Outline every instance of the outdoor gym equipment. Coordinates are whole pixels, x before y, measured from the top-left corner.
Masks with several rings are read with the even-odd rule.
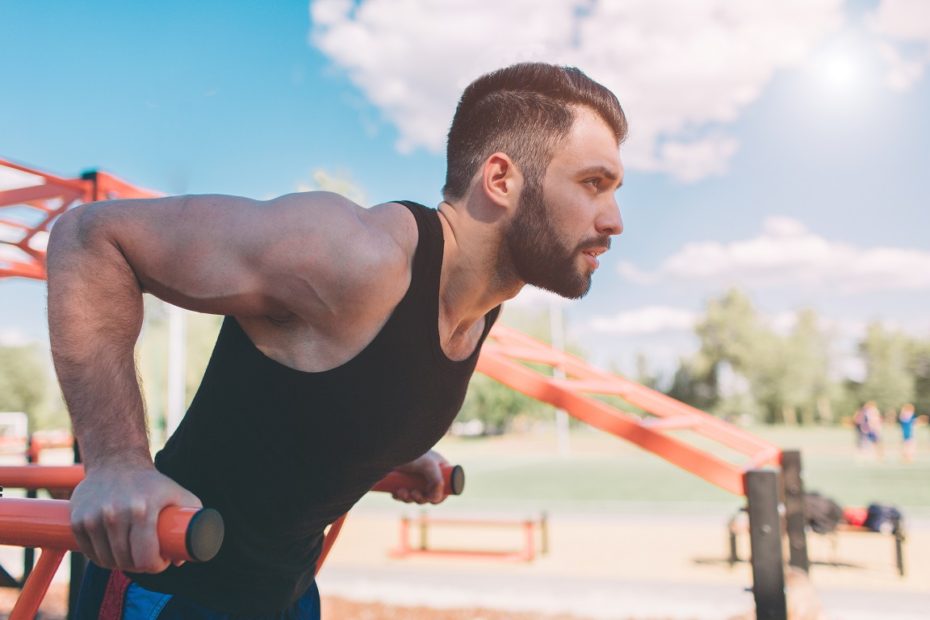
[[[0,544],[42,548],[42,554],[23,586],[22,591],[10,615],[10,620],[30,620],[34,618],[65,552],[77,550],[77,543],[70,526],[70,502],[66,500],[54,500],[3,498],[0,502]],[[223,520],[216,510],[181,507],[168,507],[159,516],[157,529],[161,553],[169,561],[208,561],[218,552],[223,538]]]
[[[34,618],[65,552],[79,550],[70,526],[70,501],[25,498],[0,498],[0,545],[42,548],[42,554],[23,585],[21,594],[10,616],[10,620],[30,620]],[[171,561],[209,561],[219,551],[224,533],[222,518],[216,510],[168,506],[160,513],[157,529],[162,556]],[[0,467],[0,483],[7,488],[48,489],[70,492],[83,478],[84,471],[81,465],[60,466],[24,465]],[[424,478],[395,470],[373,486],[372,491],[392,493],[401,488],[427,490]],[[464,488],[464,470],[459,466],[442,466],[444,495],[460,495]],[[345,520],[344,514],[328,528],[316,569],[318,573]]]
[[[394,557],[405,557],[413,555],[438,555],[452,557],[472,557],[531,562],[537,557],[537,530],[539,542],[538,549],[540,555],[548,554],[548,516],[544,511],[538,519],[466,518],[443,517],[439,518],[429,515],[424,509],[416,519],[411,519],[405,515],[401,517],[399,533],[399,546],[390,553]],[[515,550],[465,548],[437,548],[429,544],[429,528],[435,526],[457,528],[505,529],[517,529],[522,535],[523,548]],[[415,546],[410,544],[410,531],[413,526],[418,533],[418,542]]]
[[[747,500],[753,567],[753,591],[758,619],[782,620],[787,616],[782,548],[782,531],[788,532],[789,564],[807,572],[809,567],[804,529],[800,453],[781,451],[778,447],[724,421],[625,378],[598,369],[579,359],[497,323],[490,333],[478,361],[477,370],[526,395],[552,405],[593,426],[627,440],[700,477]],[[0,209],[9,206],[32,209],[35,216],[32,224],[0,217],[0,226],[11,232],[0,240],[14,255],[0,255],[0,277],[22,277],[41,280],[46,277],[44,239],[54,218],[78,203],[114,198],[141,198],[157,196],[155,192],[139,189],[105,172],[92,171],[72,180],[0,159],[0,171],[22,175],[29,180],[21,187],[0,191]],[[605,400],[603,396],[619,398],[645,413],[637,415]],[[681,434],[691,433],[698,441],[683,441]],[[784,519],[778,509],[784,505]]]

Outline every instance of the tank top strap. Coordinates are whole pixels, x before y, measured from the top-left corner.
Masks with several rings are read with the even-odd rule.
[[[444,244],[442,227],[437,211],[416,202],[405,200],[393,201],[405,206],[414,216],[418,230],[418,239],[413,264],[410,291],[415,294],[419,303],[423,303],[428,311],[438,317],[438,298],[444,249]]]

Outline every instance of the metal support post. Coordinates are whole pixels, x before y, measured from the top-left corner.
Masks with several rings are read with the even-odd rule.
[[[789,565],[800,569],[808,574],[810,566],[807,549],[805,529],[806,523],[806,517],[804,509],[804,493],[800,450],[782,451],[782,477],[784,492],[785,516],[787,536],[789,544]]]
[[[76,618],[78,599],[87,561],[84,555],[75,551],[69,553],[70,571],[67,620],[75,620]],[[74,463],[79,463],[82,461],[79,447],[75,436],[73,447],[74,457]]]
[[[776,472],[771,470],[752,470],[746,473],[746,488],[750,526],[751,558],[753,578],[753,591],[756,607],[756,620],[787,620],[787,615],[780,521],[778,509],[778,482]]]

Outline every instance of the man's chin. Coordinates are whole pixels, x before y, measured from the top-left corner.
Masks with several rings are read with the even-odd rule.
[[[530,283],[539,288],[546,290],[566,299],[575,300],[583,298],[589,292],[592,282],[591,275],[581,276],[577,282],[570,283]]]

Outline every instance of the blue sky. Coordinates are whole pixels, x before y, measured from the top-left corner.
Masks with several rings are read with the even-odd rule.
[[[321,173],[350,181],[372,204],[402,197],[437,205],[445,168],[441,145],[460,89],[482,72],[519,60],[538,59],[577,65],[615,90],[630,118],[631,138],[620,151],[628,170],[620,198],[627,230],[603,261],[589,297],[563,306],[571,334],[598,361],[627,367],[638,350],[665,368],[695,346],[688,329],[705,300],[734,284],[745,288],[776,327],[787,328],[796,309],[813,306],[829,321],[840,341],[852,342],[868,320],[882,319],[920,336],[930,336],[930,216],[926,211],[930,144],[930,4],[907,0],[759,2],[606,1],[416,2],[321,0],[314,2],[18,2],[0,0],[0,155],[68,177],[97,166],[137,184],[169,193],[225,193],[264,198],[312,186]],[[8,342],[45,338],[43,284],[0,280],[0,338]],[[525,295],[519,304],[547,304],[539,296]]]

